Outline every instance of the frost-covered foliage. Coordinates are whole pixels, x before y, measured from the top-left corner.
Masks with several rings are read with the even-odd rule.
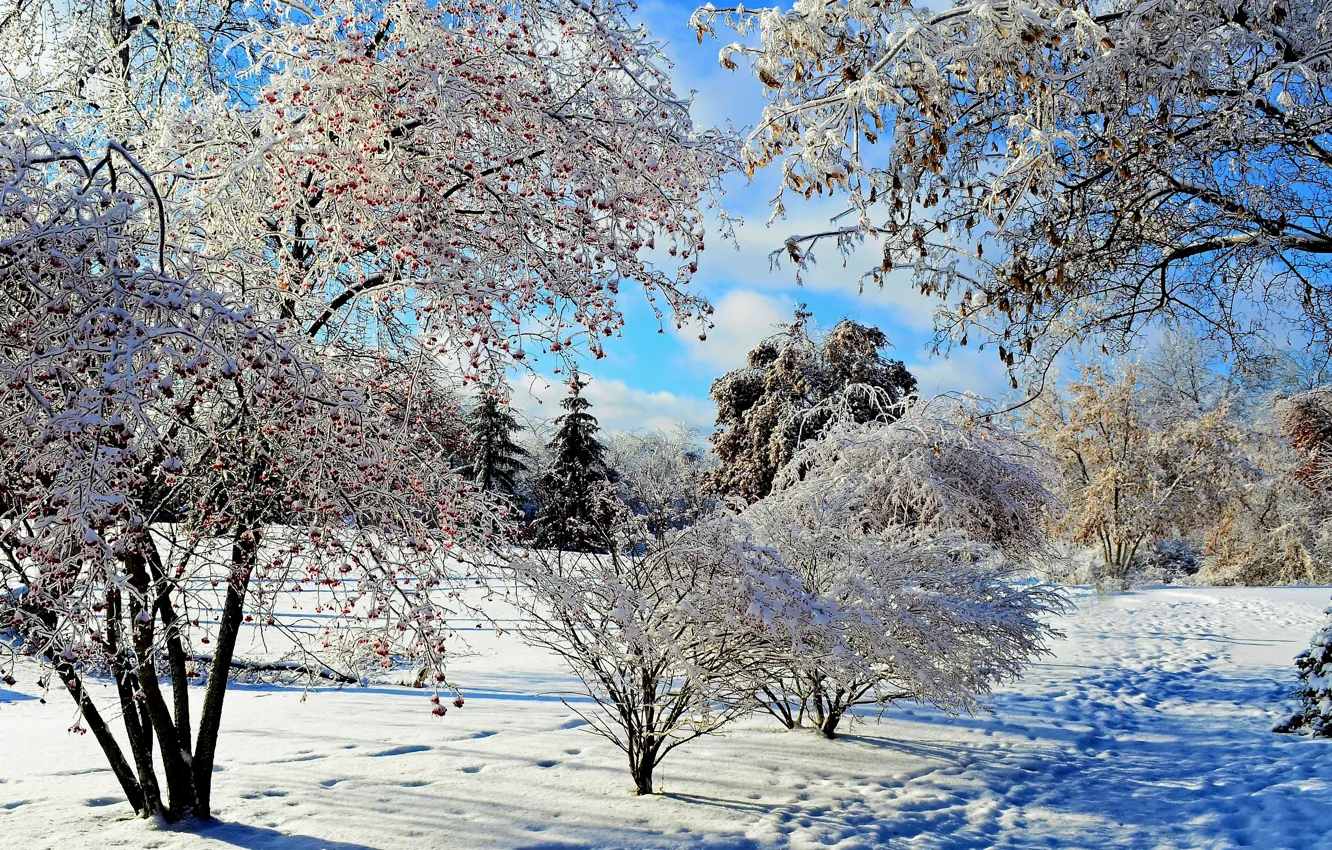
[[[702,212],[731,157],[728,137],[691,126],[687,101],[672,93],[662,52],[616,0],[430,3],[413,0],[334,0],[328,4],[41,1],[0,7],[0,178],[3,182],[3,397],[5,472],[0,508],[5,586],[31,585],[4,620],[70,687],[133,806],[143,814],[209,817],[212,766],[227,676],[210,675],[194,742],[187,685],[194,663],[228,669],[241,628],[286,628],[271,610],[277,590],[321,588],[320,630],[288,630],[308,669],[352,673],[409,662],[439,677],[459,593],[505,525],[505,512],[454,474],[462,425],[454,386],[540,354],[598,353],[622,323],[617,297],[628,280],[683,322],[707,310],[686,288],[703,246]],[[103,669],[116,679],[129,760],[79,682]],[[158,664],[169,665],[173,707],[159,688]],[[155,740],[167,786],[161,795],[153,757]]]
[[[1030,411],[1033,438],[1057,460],[1063,475],[1062,494],[1068,509],[1056,525],[1056,531],[1071,540],[1098,548],[1108,580],[1122,583],[1133,560],[1162,537],[1202,533],[1252,472],[1242,453],[1243,434],[1230,419],[1226,404],[1199,413],[1165,417],[1143,391],[1139,367],[1131,364],[1108,371],[1098,365],[1087,366],[1062,394],[1050,394],[1037,400]]]
[[[858,704],[885,705],[903,699],[923,701],[948,711],[975,710],[994,684],[1016,677],[1029,661],[1044,652],[1044,639],[1053,633],[1042,618],[1061,607],[1061,596],[1049,586],[1018,583],[1013,569],[1038,557],[1045,548],[1043,520],[1052,499],[1041,476],[1042,454],[1005,429],[975,420],[976,410],[968,404],[939,401],[911,406],[896,422],[839,420],[821,439],[807,443],[780,475],[772,493],[742,514],[755,527],[755,539],[773,547],[833,621],[803,635],[798,651],[769,666],[761,691],[767,709],[792,728],[808,720],[830,738],[847,712]]]
[[[1201,567],[1199,553],[1188,539],[1173,537],[1158,539],[1142,560],[1141,565],[1135,565],[1135,571],[1142,580],[1152,583],[1171,583],[1184,577],[1195,575]]]
[[[784,252],[803,268],[818,241],[833,241],[845,252],[865,240],[882,247],[882,259],[864,278],[881,285],[895,268],[911,269],[917,287],[946,299],[936,327],[941,343],[996,342],[995,355],[1011,367],[1028,356],[1045,363],[1071,339],[1092,336],[1109,346],[1125,346],[1155,317],[1182,321],[1243,350],[1264,336],[1262,317],[1287,318],[1324,344],[1332,330],[1327,281],[1332,240],[1326,224],[1332,172],[1330,22],[1327,0],[1242,2],[1231,0],[1032,0],[932,3],[810,0],[779,8],[703,7],[693,17],[700,39],[721,20],[750,38],[721,50],[724,67],[745,63],[768,89],[769,99],[745,150],[750,169],[777,164],[783,183],[772,203],[778,217],[793,197],[829,193],[846,201],[850,211],[822,232],[791,235]]]
[[[882,418],[916,390],[916,381],[900,361],[886,358],[881,351],[890,344],[881,330],[844,319],[818,341],[810,337],[810,314],[801,308],[779,333],[763,341],[747,354],[746,365],[715,380],[709,392],[717,406],[718,429],[711,437],[720,465],[708,475],[709,488],[722,497],[736,496],[750,503],[770,493],[774,478],[803,442],[817,438],[839,407],[861,422]],[[847,393],[850,387],[869,388],[870,392]]]
[[[776,555],[746,542],[747,530],[731,518],[721,516],[659,539],[633,518],[615,529],[622,545],[603,555],[536,550],[515,571],[523,590],[519,597],[529,619],[524,638],[561,656],[578,677],[597,707],[592,712],[568,703],[595,730],[626,753],[637,794],[653,793],[654,769],[676,748],[754,709],[750,696],[759,678],[758,656],[776,645],[787,645],[812,616],[805,599]]]
[[[415,385],[387,359],[369,368],[319,349],[291,323],[206,287],[206,276],[177,257],[166,272],[156,188],[138,163],[115,144],[96,162],[34,130],[6,127],[0,134],[0,194],[8,208],[0,219],[0,243],[11,260],[0,272],[6,307],[0,317],[0,416],[3,420],[0,526],[3,586],[23,591],[0,610],[2,626],[22,641],[22,650],[53,670],[102,746],[128,798],[141,813],[208,816],[214,754],[227,676],[211,675],[194,738],[188,687],[193,661],[228,670],[243,622],[278,624],[270,612],[275,592],[318,587],[329,609],[320,632],[292,638],[320,670],[339,657],[354,667],[400,656],[439,666],[457,602],[450,588],[462,578],[442,553],[456,544],[483,552],[502,523],[495,508],[474,497],[450,470],[429,420],[433,412],[428,380],[410,410],[394,402]],[[106,671],[115,680],[130,755],[128,761],[82,679]],[[216,611],[216,628],[184,615],[181,609]],[[153,759],[155,738],[169,795],[162,795]],[[171,707],[159,680],[169,678]]]
[[[1295,472],[1298,479],[1317,492],[1327,492],[1332,489],[1332,387],[1322,386],[1283,400],[1278,409],[1278,415],[1281,426],[1290,440],[1299,462]]]
[[[1245,456],[1261,472],[1255,480],[1236,491],[1207,534],[1207,546],[1213,556],[1198,577],[1209,584],[1231,585],[1318,584],[1332,581],[1332,513],[1329,509],[1327,483],[1320,479],[1323,420],[1327,396],[1316,389],[1279,400],[1254,419],[1244,444]]]
[[[681,321],[707,313],[705,303],[685,291],[704,241],[701,210],[731,159],[728,138],[692,127],[686,101],[672,93],[661,47],[626,19],[627,5],[616,0],[428,3],[415,0],[339,0],[312,8],[276,4],[113,4],[24,4],[18,17],[50,18],[21,44],[8,17],[0,51],[10,78],[10,114],[24,112],[23,97],[42,107],[40,121],[77,128],[78,135],[122,140],[158,175],[173,209],[172,241],[190,242],[216,261],[218,277],[248,290],[250,269],[268,268],[290,311],[312,332],[358,344],[368,334],[418,337],[473,372],[574,346],[597,353],[622,324],[616,298],[627,280],[640,283],[655,307],[672,309]],[[667,269],[654,268],[645,257],[654,248],[669,258]],[[179,88],[155,86],[167,74]]]
[[[1037,555],[1045,545],[1044,514],[1058,509],[1047,487],[1053,480],[1048,455],[1010,429],[982,420],[980,408],[968,401],[943,398],[913,403],[897,420],[860,423],[842,413],[821,439],[806,443],[776,479],[770,505],[785,503],[797,510],[804,504],[835,506],[835,512],[863,534],[876,534],[900,528],[934,533],[952,531],[1021,559]]]
[[[1299,460],[1293,477],[1308,488],[1312,496],[1311,502],[1326,536],[1330,517],[1326,500],[1332,489],[1332,399],[1332,388],[1322,386],[1286,399],[1278,407],[1279,420]],[[1298,677],[1297,695],[1301,703],[1301,710],[1277,731],[1302,731],[1321,736],[1332,735],[1332,619],[1313,637],[1310,648],[1295,658]],[[1319,554],[1331,552],[1332,547],[1325,544]],[[1320,564],[1325,572],[1327,561]],[[1332,617],[1332,607],[1326,612]]]
[[[1271,473],[1236,495],[1206,534],[1207,547],[1211,556],[1198,578],[1207,584],[1260,586],[1298,584],[1326,584],[1332,582],[1332,528],[1325,499],[1291,476],[1289,468]]]
[[[609,464],[617,473],[616,489],[620,499],[630,511],[639,516],[649,532],[658,539],[667,533],[696,523],[716,509],[716,499],[704,489],[704,477],[715,464],[715,457],[700,443],[697,432],[683,425],[671,431],[657,430],[644,433],[614,434],[609,439]]]

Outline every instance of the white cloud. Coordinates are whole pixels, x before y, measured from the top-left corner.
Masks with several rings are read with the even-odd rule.
[[[620,379],[597,378],[584,375],[590,381],[583,394],[591,404],[591,412],[605,431],[626,431],[662,428],[669,429],[680,423],[708,433],[715,423],[715,409],[709,400],[662,391],[651,392],[630,386]],[[516,383],[513,393],[513,404],[533,420],[550,420],[564,412],[559,404],[568,394],[568,385],[561,381],[535,376]]]
[[[770,296],[747,289],[734,289],[725,293],[714,305],[712,320],[715,327],[708,331],[706,340],[699,340],[697,327],[687,327],[676,331],[691,360],[708,365],[720,373],[742,366],[746,353],[758,342],[774,333],[776,324],[790,321],[794,304],[790,299]]]

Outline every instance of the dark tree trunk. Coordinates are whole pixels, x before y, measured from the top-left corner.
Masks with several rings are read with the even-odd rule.
[[[139,810],[140,816],[147,817],[162,812],[161,794],[152,755],[152,729],[143,716],[139,696],[138,678],[133,671],[128,648],[121,630],[123,619],[123,600],[119,587],[113,584],[106,591],[107,626],[104,644],[110,659],[111,671],[117,690],[122,718],[141,791],[142,806]]]
[[[132,768],[127,761],[119,744],[94,703],[84,690],[82,683],[73,666],[66,661],[54,659],[54,667],[71,696],[79,707],[81,715],[101,747],[112,771],[122,788],[127,800],[137,812],[143,812],[145,808],[143,793]]]
[[[143,700],[144,726],[156,731],[169,794],[165,815],[169,821],[176,821],[193,810],[195,799],[193,780],[189,766],[188,743],[183,747],[178,736],[178,728],[160,688],[154,661],[154,621],[152,613],[159,595],[151,589],[144,558],[136,556],[129,560],[129,577],[148,605],[138,601],[131,602],[135,651],[139,663],[139,683]],[[184,681],[173,689],[178,693],[184,691]],[[147,741],[151,749],[151,737]]]
[[[653,776],[656,760],[656,754],[655,749],[645,749],[630,759],[630,768],[632,777],[635,783],[636,794],[640,796],[653,794]]]
[[[800,722],[800,716],[794,711],[785,691],[780,687],[774,690],[766,686],[761,686],[760,690],[764,698],[763,705],[766,711],[781,722],[788,730],[796,728]]]
[[[192,737],[188,687],[188,655],[184,649],[178,615],[173,607],[171,599],[171,584],[167,578],[165,568],[150,539],[148,546],[148,565],[153,581],[159,589],[156,601],[156,608],[163,624],[172,684],[173,703],[177,741],[186,761],[191,759],[191,741]]]
[[[254,530],[242,530],[233,542],[231,574],[227,583],[227,593],[216,639],[217,646],[204,697],[193,762],[196,816],[202,819],[211,819],[211,784],[217,739],[230,668],[239,631],[243,621],[244,602],[258,547],[259,533]]]
[[[836,730],[843,715],[842,709],[833,708],[826,713],[824,718],[818,728],[819,732],[827,739],[836,739]]]

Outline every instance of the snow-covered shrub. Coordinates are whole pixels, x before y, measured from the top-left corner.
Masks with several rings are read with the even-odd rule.
[[[1228,506],[1206,537],[1211,556],[1198,575],[1199,580],[1210,585],[1261,586],[1332,583],[1332,527],[1322,515],[1321,499],[1300,482],[1281,476],[1262,481]]]
[[[1298,677],[1296,693],[1302,707],[1295,715],[1274,730],[1280,732],[1299,732],[1325,737],[1332,737],[1332,606],[1325,611],[1329,618],[1327,624],[1312,637],[1310,647],[1299,654],[1295,660]]]
[[[1158,539],[1152,547],[1141,553],[1130,565],[1126,578],[1127,584],[1136,585],[1190,583],[1202,566],[1202,561],[1199,553],[1192,542],[1185,538],[1171,537]]]
[[[682,425],[671,431],[657,430],[641,433],[614,434],[609,441],[610,457],[608,463],[618,474],[616,489],[620,499],[633,513],[640,517],[655,538],[695,523],[716,509],[718,500],[704,489],[704,477],[715,464],[716,459],[706,447],[699,444],[697,432]]]
[[[567,705],[625,753],[638,795],[653,793],[654,770],[672,750],[754,709],[752,697],[758,677],[755,655],[790,643],[798,623],[808,625],[813,616],[781,561],[772,552],[748,544],[743,525],[724,516],[659,538],[635,520],[627,520],[617,529],[620,543],[605,554],[535,550],[513,566],[520,586],[517,598],[529,621],[522,631],[525,639],[562,657],[597,706],[591,712],[572,702]]]
[[[778,478],[772,494],[743,512],[759,541],[774,548],[832,622],[815,621],[797,644],[801,651],[777,655],[760,690],[766,709],[791,728],[808,721],[830,738],[851,708],[864,704],[884,705],[904,699],[926,702],[948,711],[975,710],[993,684],[1017,676],[1029,660],[1045,652],[1045,638],[1054,633],[1042,619],[1062,606],[1062,595],[1047,584],[1018,582],[1014,571],[1044,554],[1043,514],[1052,502],[1041,476],[1042,454],[1006,430],[977,420],[970,404],[938,401],[914,406],[895,422],[839,422],[822,439],[805,444]]]

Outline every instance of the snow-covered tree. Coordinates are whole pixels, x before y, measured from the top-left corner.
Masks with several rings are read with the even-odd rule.
[[[130,803],[142,814],[207,817],[222,708],[239,632],[255,622],[285,631],[311,671],[335,664],[353,672],[397,654],[440,666],[466,565],[443,557],[449,547],[484,553],[503,522],[495,508],[473,496],[442,460],[442,449],[421,422],[433,404],[427,381],[408,412],[390,401],[415,386],[387,360],[365,368],[318,350],[298,326],[207,287],[207,276],[179,252],[167,259],[160,196],[142,164],[115,143],[98,160],[29,127],[6,126],[0,134],[0,249],[9,259],[0,272],[5,305],[0,315],[0,451],[0,545],[5,557],[0,626],[20,639],[22,652],[53,672],[78,705],[76,729],[93,731]],[[292,587],[315,589],[330,614],[320,635],[303,636],[284,627],[274,610],[277,595]],[[128,755],[83,682],[103,672],[115,681]],[[212,666],[196,730],[190,708],[191,668],[200,661]],[[215,611],[215,628],[185,612]],[[160,754],[165,790],[158,777],[154,749]],[[166,545],[163,527],[181,543]]]
[[[469,450],[472,460],[467,469],[470,478],[485,490],[496,492],[512,497],[517,495],[518,477],[527,470],[526,460],[531,454],[513,439],[523,428],[510,408],[508,399],[494,392],[486,392],[479,398],[470,416],[471,445]]]
[[[751,506],[742,516],[755,527],[755,540],[774,548],[832,622],[815,622],[796,644],[800,649],[771,664],[760,690],[766,709],[791,728],[809,722],[830,738],[856,705],[887,705],[902,699],[926,702],[947,711],[975,710],[994,684],[1016,677],[1030,660],[1045,652],[1045,638],[1054,633],[1043,618],[1062,607],[1062,597],[1049,586],[1016,582],[1016,570],[1031,564],[1045,549],[1044,514],[1052,502],[1041,452],[1004,429],[977,420],[974,406],[942,401],[911,406],[899,420],[859,423],[849,417],[838,420],[822,438],[805,444],[778,477],[771,495]]]
[[[654,771],[672,750],[753,710],[751,695],[759,678],[757,660],[772,645],[790,641],[793,630],[782,623],[809,623],[805,600],[776,556],[745,541],[746,530],[732,518],[719,517],[658,539],[635,516],[620,523],[614,533],[622,544],[601,555],[544,550],[530,553],[530,564],[516,566],[527,623],[524,638],[559,655],[579,678],[596,707],[592,712],[567,702],[597,732],[625,752],[637,794],[654,793]]]
[[[592,404],[581,394],[585,384],[575,376],[568,397],[561,402],[566,412],[555,420],[556,430],[547,448],[551,464],[536,485],[539,511],[536,521],[537,544],[542,547],[577,552],[603,552],[614,546],[612,528],[623,509],[616,497],[613,485],[618,475],[607,464],[605,447],[598,439],[599,423],[589,411]]]
[[[794,197],[829,194],[846,201],[849,210],[824,230],[791,235],[783,252],[802,267],[821,241],[845,250],[872,241],[878,261],[864,276],[875,284],[889,282],[893,269],[909,269],[915,286],[944,300],[937,328],[940,343],[993,342],[995,355],[1011,367],[1028,356],[1045,363],[1070,340],[1090,337],[1110,347],[1126,347],[1153,318],[1181,322],[1242,350],[1264,339],[1265,318],[1287,319],[1324,347],[1332,331],[1328,279],[1332,128],[1329,5],[1324,1],[1240,3],[1229,0],[1024,0],[932,3],[813,0],[779,8],[704,5],[692,18],[701,38],[721,20],[751,38],[720,51],[724,67],[748,64],[770,96],[744,154],[750,170],[774,163],[783,181],[772,203],[777,218]]]
[[[549,351],[562,356],[572,345],[598,353],[622,323],[617,299],[627,280],[640,284],[656,310],[670,308],[680,322],[707,312],[703,300],[685,290],[705,241],[701,209],[732,160],[729,138],[693,128],[686,101],[672,92],[661,47],[628,19],[629,5],[617,0],[537,0],[512,7],[473,0],[439,5],[407,0],[338,0],[313,10],[271,3],[253,11],[206,3],[185,7],[83,0],[70,4],[27,3],[8,19],[0,48],[16,109],[29,97],[36,120],[91,139],[114,138],[129,146],[155,175],[172,209],[172,234],[217,261],[217,278],[248,292],[255,284],[246,273],[261,264],[282,293],[281,306],[314,333],[359,345],[369,332],[383,345],[405,336],[420,338],[475,372]],[[27,42],[13,36],[23,17],[33,18]],[[655,248],[669,265],[658,269],[645,256]]]
[[[306,669],[371,667],[405,660],[441,675],[458,582],[470,578],[505,523],[504,513],[453,473],[459,418],[452,374],[488,379],[506,364],[583,350],[598,354],[623,323],[617,300],[627,280],[639,284],[655,308],[684,322],[707,309],[687,288],[703,246],[702,210],[731,159],[728,137],[692,127],[687,102],[672,92],[663,53],[617,0],[538,0],[517,4],[337,0],[327,5],[41,1],[0,8],[0,173],[7,210],[0,235],[19,262],[5,262],[4,412],[6,584],[22,602],[3,613],[37,659],[81,677],[107,670],[118,683],[130,759],[104,723],[96,732],[129,799],[142,814],[209,817],[212,760],[236,637],[243,628],[285,629],[270,588],[318,588],[327,627],[316,635],[286,630]],[[192,752],[187,681],[194,663],[212,665]],[[175,717],[163,712],[155,665],[170,663]],[[156,735],[168,792],[159,796],[151,748]],[[180,615],[177,608],[215,613],[217,630]],[[79,684],[71,690],[90,726],[95,708]]]
[[[1050,393],[1037,400],[1031,409],[1032,437],[1057,460],[1063,472],[1063,497],[1068,507],[1056,529],[1071,540],[1097,547],[1108,579],[1122,582],[1135,556],[1162,537],[1203,533],[1252,473],[1242,453],[1243,434],[1229,418],[1228,406],[1223,403],[1199,415],[1163,416],[1149,405],[1138,365],[1130,364],[1108,370],[1096,364],[1084,367],[1079,378],[1069,384],[1065,394]]]
[[[792,322],[775,335],[761,342],[747,354],[746,365],[714,380],[710,393],[718,409],[716,430],[711,437],[720,465],[707,476],[710,489],[722,497],[736,496],[750,503],[768,494],[778,471],[789,461],[803,442],[817,438],[831,419],[834,406],[848,407],[861,422],[877,418],[916,391],[915,379],[900,361],[886,358],[882,351],[890,343],[879,329],[843,319],[819,340],[811,338],[809,324],[812,314],[798,307]],[[846,395],[848,386],[874,387],[874,404],[862,403],[863,394]],[[890,407],[878,406],[885,397]]]
[[[610,466],[618,473],[616,489],[620,499],[632,513],[641,517],[646,528],[656,538],[697,522],[716,508],[716,501],[704,488],[704,478],[714,459],[699,442],[697,433],[692,429],[681,426],[671,431],[656,430],[645,433],[614,434],[609,439]]]
[[[1328,623],[1312,637],[1310,648],[1302,651],[1296,657],[1297,681],[1296,696],[1302,706],[1292,717],[1276,727],[1276,732],[1299,732],[1321,737],[1332,737],[1332,607],[1324,611],[1329,617]]]

